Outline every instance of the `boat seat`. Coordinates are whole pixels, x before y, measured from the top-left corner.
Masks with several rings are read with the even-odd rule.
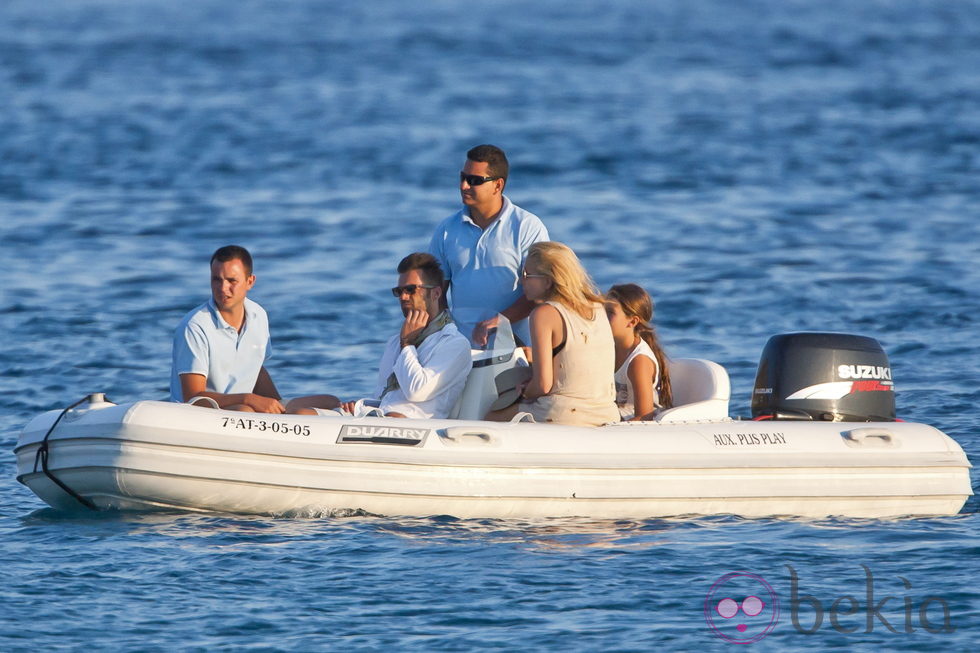
[[[517,348],[503,355],[498,352],[489,352],[482,350],[471,350],[473,365],[460,396],[448,416],[451,419],[482,420],[493,404],[507,388],[513,388],[517,380],[526,378],[527,374],[511,372],[516,366],[527,369],[528,363],[522,348]]]
[[[655,418],[656,422],[678,422],[683,421],[728,419],[728,413],[730,394],[730,382],[727,372],[720,364],[704,359],[681,358],[668,360],[673,401],[673,407],[659,412]]]

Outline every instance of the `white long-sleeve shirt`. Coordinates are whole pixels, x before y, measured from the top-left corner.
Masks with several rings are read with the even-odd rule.
[[[399,334],[395,334],[388,342],[380,363],[377,385],[372,397],[381,400],[380,408],[383,413],[398,412],[410,418],[446,419],[461,394],[472,365],[469,340],[460,333],[454,324],[448,324],[441,330],[427,337],[418,348],[411,345],[401,348]],[[393,371],[400,387],[381,396]]]

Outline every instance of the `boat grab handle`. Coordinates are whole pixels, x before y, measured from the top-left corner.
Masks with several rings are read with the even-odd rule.
[[[221,409],[217,401],[210,397],[202,395],[198,395],[190,399],[185,402],[186,404],[191,405],[202,406],[197,402],[203,401],[209,404],[210,407],[214,409]]]
[[[458,444],[466,440],[471,442],[475,440],[484,444],[492,444],[495,438],[489,433],[485,431],[474,430],[472,427],[450,427],[445,429],[443,433],[439,433],[443,439],[451,441]]]
[[[876,446],[893,447],[898,445],[898,439],[891,431],[878,427],[866,427],[849,430],[842,433],[846,443],[851,446]]]

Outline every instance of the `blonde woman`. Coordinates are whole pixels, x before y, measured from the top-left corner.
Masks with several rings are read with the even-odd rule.
[[[537,422],[592,426],[619,421],[620,417],[615,402],[614,375],[615,347],[609,323],[606,318],[601,296],[573,251],[564,244],[547,241],[533,244],[529,249],[522,273],[522,283],[525,296],[536,305],[530,315],[531,344],[533,365],[531,379],[519,388],[520,400],[510,407],[490,413],[486,419],[508,420],[521,410],[531,413]]]

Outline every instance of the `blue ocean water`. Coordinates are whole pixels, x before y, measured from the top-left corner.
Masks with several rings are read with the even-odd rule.
[[[900,417],[935,425],[957,439],[973,461],[980,461],[976,406],[980,400],[980,226],[980,2],[781,0],[586,3],[337,1],[5,0],[0,6],[0,367],[0,445],[9,452],[30,417],[99,390],[118,402],[166,395],[171,330],[185,311],[208,297],[207,257],[220,244],[242,243],[256,254],[256,298],[270,313],[274,339],[273,376],[286,396],[329,390],[355,397],[369,389],[382,342],[397,325],[398,308],[387,294],[398,258],[425,245],[435,223],[458,207],[456,176],[467,147],[489,141],[506,148],[513,164],[508,196],[545,220],[553,236],[576,249],[601,287],[629,280],[646,286],[657,300],[657,327],[670,355],[712,358],[726,366],[733,382],[732,415],[747,415],[757,360],[769,335],[802,329],[852,332],[878,337],[892,360]],[[714,582],[735,571],[758,575],[771,585],[782,607],[776,628],[752,646],[759,649],[973,650],[980,633],[980,593],[975,583],[980,537],[976,498],[957,517],[913,520],[747,520],[728,516],[643,521],[395,519],[361,515],[296,519],[186,514],[64,514],[49,509],[16,481],[13,455],[0,457],[1,650],[474,650],[724,650],[732,646],[707,625],[703,606]]]

